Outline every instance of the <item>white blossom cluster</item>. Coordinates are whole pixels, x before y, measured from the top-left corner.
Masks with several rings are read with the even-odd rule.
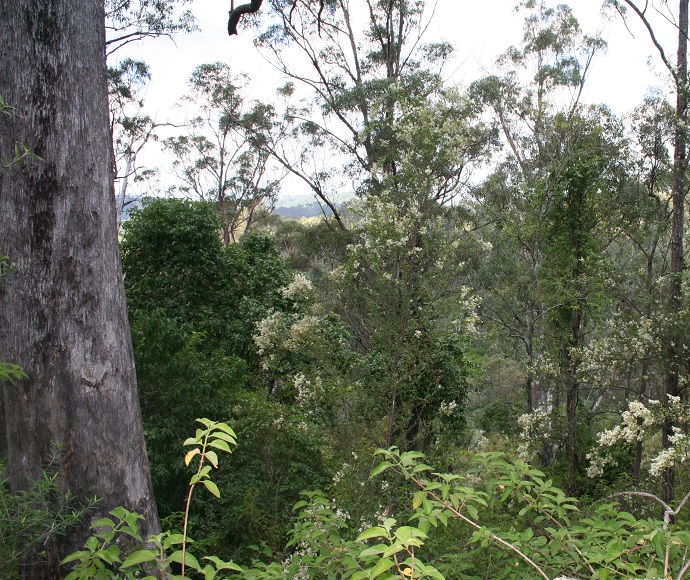
[[[674,435],[668,436],[672,446],[666,449],[661,450],[654,459],[650,463],[649,471],[652,476],[660,476],[665,470],[678,464],[687,461],[690,456],[690,448],[687,437],[680,428],[673,426]]]
[[[474,429],[471,440],[469,446],[469,450],[482,451],[486,450],[489,444],[489,440],[485,435],[485,431],[481,429]]]
[[[682,404],[679,397],[668,395],[669,407],[662,407],[659,401],[649,400],[649,408],[637,400],[629,403],[628,410],[623,413],[621,424],[600,433],[598,437],[598,448],[586,456],[591,462],[587,470],[587,475],[592,478],[602,475],[606,466],[617,464],[610,454],[604,450],[620,442],[635,443],[644,440],[645,436],[653,426],[662,424],[665,417],[671,417],[675,423],[688,423],[687,406]],[[657,478],[667,469],[685,461],[690,457],[690,443],[686,435],[680,427],[674,425],[673,434],[669,438],[671,446],[658,452],[651,460],[649,466],[649,474]]]
[[[449,402],[444,401],[440,404],[439,409],[439,416],[452,416],[455,412],[458,406],[456,402],[453,400]]]
[[[299,373],[293,377],[293,385],[296,390],[296,402],[300,408],[305,409],[313,407],[315,402],[323,395],[324,391],[321,379],[321,377],[317,375],[315,379],[311,382],[303,373]]]
[[[475,295],[471,296],[471,288],[464,286],[460,290],[459,302],[462,317],[452,321],[457,332],[472,335],[478,335],[477,325],[481,321],[478,312],[481,303],[481,298]]]
[[[660,352],[661,344],[655,328],[660,324],[647,317],[640,317],[631,321],[611,320],[607,322],[606,336],[600,339],[593,340],[589,346],[580,353],[580,364],[578,370],[583,380],[596,384],[603,388],[617,386],[621,375],[643,362],[656,358]],[[650,378],[642,376],[640,380],[647,380]]]
[[[541,406],[536,408],[530,413],[525,413],[518,418],[518,424],[522,430],[520,436],[522,440],[517,449],[519,457],[525,462],[529,462],[533,460],[539,448],[543,446],[544,440],[550,436],[551,430],[551,423],[549,413],[546,407]]]
[[[351,467],[350,463],[344,462],[341,467],[334,475],[332,479],[333,485],[338,485],[343,479]]]
[[[313,285],[310,279],[302,273],[297,273],[287,287],[284,287],[280,290],[283,297],[289,299],[293,299],[308,298],[312,296],[313,292]]]
[[[279,312],[271,312],[268,316],[256,323],[256,332],[253,337],[254,342],[258,348],[258,353],[262,358],[262,368],[266,370],[270,369],[272,364],[277,358],[280,349],[290,352],[298,352],[310,343],[315,337],[320,324],[319,317],[312,315],[301,316]]]

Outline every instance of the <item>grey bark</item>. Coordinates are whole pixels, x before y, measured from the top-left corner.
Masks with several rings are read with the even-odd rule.
[[[15,265],[0,293],[0,351],[3,359],[23,366],[29,377],[4,388],[9,456],[8,474],[13,489],[23,489],[38,475],[54,444],[60,444],[59,484],[81,498],[102,497],[90,521],[119,505],[143,514],[142,532],[145,537],[159,530],[144,442],[119,257],[112,171],[112,148],[108,117],[103,3],[97,0],[4,0],[0,5],[0,93],[14,108],[8,131],[0,137],[0,154],[9,154],[15,140],[28,146],[42,160],[12,167],[0,177],[0,248]],[[57,565],[62,557],[81,546],[88,532],[89,520],[82,527],[48,547],[48,561],[23,568],[25,578],[64,578]]]

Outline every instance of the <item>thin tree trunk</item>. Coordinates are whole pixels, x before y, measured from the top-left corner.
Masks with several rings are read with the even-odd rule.
[[[29,377],[5,389],[9,460],[8,471],[12,489],[23,489],[38,476],[55,443],[61,446],[58,484],[79,498],[98,497],[102,500],[90,515],[91,522],[119,504],[144,515],[141,530],[145,536],[159,530],[144,442],[119,257],[112,171],[112,146],[108,116],[103,3],[92,0],[6,0],[0,4],[0,92],[14,108],[8,132],[0,137],[0,153],[8,154],[15,139],[29,147],[42,160],[11,168],[0,177],[0,248],[15,265],[0,294],[0,350],[4,359],[23,366]],[[22,572],[25,578],[64,578],[58,566],[61,558],[83,545],[90,521],[85,522],[76,530],[47,547],[47,562],[37,557]]]
[[[678,47],[676,69],[676,114],[677,118],[674,141],[674,161],[673,172],[671,246],[669,309],[672,315],[680,310],[682,295],[681,278],[683,270],[683,245],[685,198],[685,182],[688,163],[687,156],[688,88],[687,84],[688,74],[687,56],[688,44],[688,0],[679,0]],[[664,404],[668,404],[668,396],[677,396],[679,392],[679,351],[680,341],[671,339],[667,345],[668,370],[664,385]],[[675,493],[675,474],[673,468],[669,468],[662,474],[662,499],[668,503],[673,500]],[[662,447],[667,448],[671,446],[670,438],[673,434],[671,417],[666,417],[662,429]]]

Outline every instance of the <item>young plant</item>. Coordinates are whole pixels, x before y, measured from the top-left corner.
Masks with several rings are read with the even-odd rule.
[[[206,418],[197,419],[206,429],[197,428],[195,436],[185,440],[184,445],[195,446],[187,452],[184,458],[185,465],[189,466],[191,461],[198,456],[197,470],[190,480],[184,518],[181,558],[181,577],[185,578],[187,531],[192,494],[196,485],[201,484],[217,498],[221,497],[218,487],[210,478],[211,468],[218,468],[218,456],[215,450],[231,453],[230,445],[236,445],[236,436],[234,432],[227,424],[212,421]]]
[[[196,419],[205,429],[197,429],[195,436],[186,440],[183,444],[196,446],[185,455],[185,464],[189,465],[193,458],[198,456],[197,472],[191,478],[184,520],[184,534],[165,532],[152,536],[144,542],[139,533],[137,522],[144,517],[119,506],[110,512],[111,517],[102,518],[91,526],[95,533],[85,542],[85,549],[69,555],[60,563],[78,562],[64,580],[85,580],[95,578],[101,580],[121,578],[147,580],[166,578],[172,580],[185,579],[185,567],[190,567],[202,574],[206,580],[213,580],[219,572],[230,570],[240,573],[243,569],[231,562],[226,562],[214,556],[203,558],[209,562],[203,567],[193,554],[186,553],[186,544],[192,541],[187,536],[187,527],[189,516],[189,507],[194,487],[201,482],[214,496],[219,497],[218,487],[210,480],[210,469],[218,467],[218,456],[215,450],[231,453],[230,445],[236,445],[235,434],[227,424],[204,419]],[[170,570],[170,563],[181,564],[181,576],[173,575]],[[123,548],[140,547],[124,557]]]

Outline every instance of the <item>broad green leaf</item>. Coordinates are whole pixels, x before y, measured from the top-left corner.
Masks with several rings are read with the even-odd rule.
[[[217,486],[213,481],[209,480],[203,480],[203,482],[202,482],[208,491],[214,495],[215,497],[220,498],[220,494],[219,490]]]
[[[403,543],[408,542],[411,540],[416,540],[416,538],[425,538],[426,536],[422,531],[414,527],[408,526],[402,526],[395,531],[395,537]],[[419,543],[414,545],[420,545]]]
[[[467,505],[466,508],[468,513],[473,520],[478,520],[478,511],[476,507],[472,505]]]
[[[417,509],[422,503],[423,501],[426,497],[426,491],[421,490],[423,491],[419,491],[414,494],[413,499],[412,505],[413,509]]]
[[[157,557],[156,553],[150,550],[140,550],[133,553],[128,556],[121,565],[121,568],[125,568],[142,563],[147,562],[155,561]]]
[[[212,464],[214,468],[218,468],[218,458],[217,454],[213,451],[207,451],[206,453],[206,457],[211,464]]]
[[[365,558],[376,555],[379,555],[383,553],[387,546],[384,544],[378,544],[368,548],[364,550],[359,554],[359,558]]]
[[[400,542],[396,542],[386,548],[383,553],[383,557],[386,558],[392,555],[403,551],[406,547]]]
[[[384,460],[375,467],[372,471],[370,477],[372,478],[387,470],[388,469],[393,466],[393,464],[386,460]]]
[[[221,440],[231,444],[236,445],[236,438],[234,434],[235,433],[229,434],[221,432],[214,432],[213,436],[213,440]]]
[[[366,530],[358,536],[357,541],[364,541],[372,538],[385,537],[389,537],[387,532],[383,527],[377,526]]]
[[[200,565],[198,561],[194,555],[187,552],[185,554],[185,565],[196,570],[200,570]],[[181,564],[182,562],[182,550],[178,550],[169,555],[167,560]]]
[[[211,447],[224,451],[231,454],[231,450],[227,442],[221,439],[214,439],[216,440],[211,440],[208,444],[209,447]]]
[[[369,578],[373,579],[388,571],[394,565],[393,561],[387,558],[381,558],[374,567],[371,572]]]

